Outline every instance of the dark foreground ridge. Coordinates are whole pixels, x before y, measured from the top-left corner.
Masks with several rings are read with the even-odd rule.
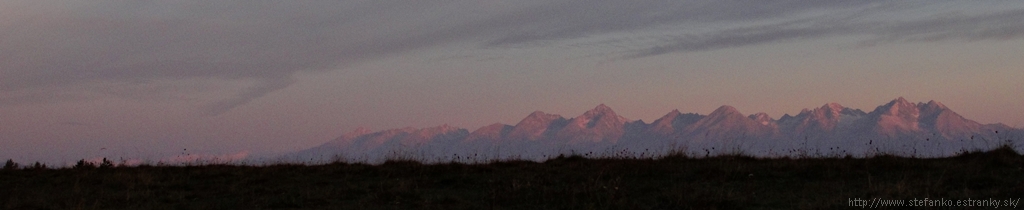
[[[0,170],[0,208],[7,209],[377,209],[718,209],[825,209],[850,208],[850,199],[989,199],[1016,199],[1024,195],[1024,157],[1007,146],[993,151],[969,153],[950,158],[920,159],[886,156],[859,158],[766,159],[737,156],[698,158],[671,156],[659,159],[589,159],[581,156],[561,157],[540,163],[527,161],[508,161],[470,165],[454,163],[429,165],[408,161],[390,161],[380,165],[353,164],[242,166],[237,165],[102,167],[85,167],[58,169],[21,168]]]

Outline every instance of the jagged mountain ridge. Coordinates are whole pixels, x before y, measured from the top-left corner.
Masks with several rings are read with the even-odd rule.
[[[732,106],[722,106],[707,115],[690,113],[684,114],[675,109],[649,124],[640,120],[632,121],[615,113],[610,107],[602,104],[576,117],[567,119],[559,115],[535,111],[513,126],[499,123],[482,127],[472,132],[446,125],[423,129],[405,128],[371,132],[363,127],[322,145],[292,154],[302,159],[331,158],[372,161],[400,156],[444,160],[473,156],[477,158],[493,159],[506,158],[540,159],[566,153],[612,155],[655,155],[670,152],[682,152],[698,155],[740,153],[757,156],[851,155],[859,156],[882,153],[928,157],[953,155],[958,152],[995,147],[1008,137],[1020,138],[1024,131],[999,124],[984,125],[965,118],[938,102],[912,103],[900,97],[869,112],[845,107],[836,103],[829,103],[811,110],[805,109],[795,116],[785,115],[778,119],[759,113],[746,116]]]

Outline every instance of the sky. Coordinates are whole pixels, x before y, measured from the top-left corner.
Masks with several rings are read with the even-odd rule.
[[[939,101],[969,119],[1024,128],[1024,3],[1017,1],[866,1],[771,0],[767,1],[677,0],[614,1],[610,0],[501,0],[479,1],[443,0],[400,1],[384,0],[321,1],[182,0],[158,1],[96,0],[78,1],[0,0],[0,159],[61,164],[105,156],[114,160],[173,161],[181,159],[267,157],[317,146],[361,126],[375,131],[405,127],[430,127],[446,124],[472,130],[493,123],[514,124],[535,110],[571,117],[604,103],[626,118],[650,122],[673,110],[705,114],[722,105],[732,105],[745,114],[764,112],[775,118],[832,102],[868,111],[900,96],[914,102]]]

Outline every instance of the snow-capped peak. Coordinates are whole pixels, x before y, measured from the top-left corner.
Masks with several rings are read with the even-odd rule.
[[[710,116],[725,115],[740,114],[738,110],[734,107],[727,105],[722,105],[710,114],[708,115]]]
[[[767,125],[771,124],[773,120],[768,114],[763,112],[760,112],[749,116],[749,118],[750,118],[756,122],[757,122],[763,125]]]

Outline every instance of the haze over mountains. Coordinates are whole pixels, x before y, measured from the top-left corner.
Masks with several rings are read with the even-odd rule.
[[[922,157],[937,157],[954,155],[965,151],[986,150],[1008,144],[1021,151],[1020,137],[1024,137],[1024,131],[1001,124],[981,124],[963,117],[939,102],[912,103],[900,97],[869,112],[845,107],[836,103],[829,103],[815,109],[805,109],[795,116],[785,115],[776,119],[764,113],[745,115],[732,106],[722,106],[706,115],[673,111],[650,123],[639,120],[633,121],[617,114],[609,107],[601,104],[579,116],[570,118],[538,111],[532,113],[514,125],[496,123],[471,131],[446,125],[428,128],[403,128],[373,132],[364,128],[359,128],[319,146],[287,155],[288,159],[304,161],[327,161],[337,159],[362,162],[378,162],[392,158],[404,158],[425,161],[482,161],[513,158],[517,159],[540,160],[563,154],[579,154],[587,156],[614,156],[651,157],[680,151],[695,156],[709,156],[725,154],[743,154],[761,157],[867,156],[882,154]]]

